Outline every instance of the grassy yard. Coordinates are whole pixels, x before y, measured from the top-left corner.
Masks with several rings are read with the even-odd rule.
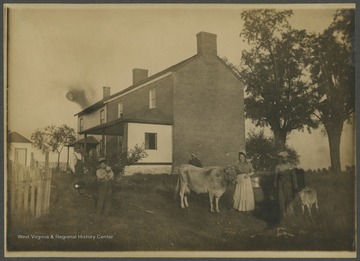
[[[179,199],[174,200],[174,190],[177,179],[177,175],[137,175],[126,177],[121,177],[114,187],[112,213],[108,216],[96,218],[95,214],[97,185],[93,177],[86,177],[88,196],[80,195],[73,188],[73,178],[63,173],[53,173],[50,213],[40,218],[34,223],[23,226],[10,224],[8,234],[8,251],[15,251],[136,251],[211,251],[298,250],[355,251],[355,180],[353,174],[306,174],[306,184],[318,190],[319,211],[313,210],[314,223],[311,222],[307,215],[303,216],[298,205],[295,210],[295,214],[286,230],[288,234],[280,235],[276,228],[278,211],[276,202],[270,199],[272,177],[264,175],[262,179],[262,187],[265,198],[263,202],[257,202],[257,209],[252,213],[243,213],[232,210],[231,204],[234,188],[232,184],[228,184],[228,189],[220,201],[220,213],[211,213],[207,195],[191,194],[189,198],[190,209],[184,210],[179,207]],[[19,235],[29,235],[29,239],[19,238]]]

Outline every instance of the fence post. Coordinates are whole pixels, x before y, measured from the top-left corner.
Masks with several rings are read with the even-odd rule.
[[[30,211],[33,219],[37,218],[36,217],[36,209],[35,211],[36,203],[36,196],[35,191],[36,187],[35,185],[36,175],[38,167],[39,166],[35,166],[32,170],[31,175],[30,196]]]
[[[16,184],[17,188],[17,196],[16,217],[18,220],[22,220],[24,217],[24,189],[26,174],[26,166],[18,165],[17,168],[17,180]]]
[[[15,206],[16,188],[16,179],[15,175],[16,175],[14,162],[10,161],[8,167],[10,171],[9,170],[8,177],[9,181],[8,185],[10,182],[10,212],[12,216],[14,214]]]
[[[37,218],[44,214],[49,212],[50,195],[51,185],[51,172],[49,160],[49,153],[45,153],[45,171],[37,166],[32,154],[31,162],[31,166],[20,165],[18,162],[9,162],[7,176],[8,174],[8,204],[11,223],[16,226],[19,222],[28,221],[33,218]]]
[[[35,161],[34,156],[34,152],[31,152],[31,158],[30,163],[30,167],[33,168],[34,166]]]
[[[24,206],[23,204],[24,212],[24,219],[25,221],[28,217],[29,213],[29,194],[30,186],[31,182],[30,177],[32,169],[31,167],[27,167],[26,170],[25,177],[23,182],[24,186],[24,196],[23,194],[24,202]]]
[[[51,181],[51,170],[49,167],[49,154],[50,153],[46,152],[45,157],[45,174],[43,180],[43,203],[43,208],[44,213],[48,213],[50,200]]]
[[[48,213],[49,211],[50,200],[51,192],[51,185],[52,171],[50,170],[46,173],[45,184],[45,203],[44,205],[45,213]]]
[[[35,217],[38,218],[42,213],[41,214],[43,196],[42,195],[42,176],[43,176],[40,170],[38,168],[36,171],[36,178],[34,183],[36,188],[35,188],[37,193],[35,193],[36,195],[36,200],[35,213]]]

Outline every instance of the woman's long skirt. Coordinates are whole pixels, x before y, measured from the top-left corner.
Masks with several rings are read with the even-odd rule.
[[[233,207],[238,210],[241,211],[251,211],[255,209],[255,205],[254,196],[252,185],[250,177],[246,178],[245,179],[245,174],[241,174],[237,175],[237,183],[234,194],[233,201],[234,202]]]

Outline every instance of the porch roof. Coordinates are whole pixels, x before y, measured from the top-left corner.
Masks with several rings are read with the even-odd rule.
[[[122,136],[124,135],[124,125],[127,123],[138,123],[149,124],[168,125],[172,125],[173,123],[172,121],[164,120],[141,119],[128,118],[123,117],[113,121],[96,126],[93,127],[79,132],[79,134],[84,134],[101,135]]]
[[[99,141],[93,136],[88,136],[88,137],[77,140],[67,145],[67,146],[72,147],[76,146],[74,145],[82,144],[95,145],[99,144]]]

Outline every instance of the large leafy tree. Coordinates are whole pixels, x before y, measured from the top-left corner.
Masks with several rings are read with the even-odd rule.
[[[274,138],[266,136],[263,130],[258,131],[260,132],[250,131],[246,140],[246,151],[248,156],[252,158],[252,162],[253,167],[257,170],[263,170],[274,171],[275,167],[278,163],[277,152],[275,145]],[[286,146],[286,150],[289,154],[289,161],[296,166],[299,162],[299,156],[296,151],[296,150],[290,147]]]
[[[269,126],[273,132],[277,151],[285,150],[288,133],[294,130],[303,130],[305,126],[309,129],[317,125],[312,119],[313,107],[309,105],[312,99],[311,86],[306,79],[307,73],[307,58],[309,54],[308,44],[309,38],[305,31],[292,29],[287,19],[292,15],[292,10],[253,9],[241,12],[241,17],[244,22],[244,28],[240,35],[251,46],[250,50],[243,50],[239,71],[240,76],[245,82],[247,95],[245,102],[246,116],[251,119],[256,126]]]
[[[314,86],[313,92],[317,98],[314,106],[316,110],[314,114],[316,118],[325,128],[329,143],[331,164],[332,170],[336,172],[341,172],[340,151],[340,142],[344,123],[350,120],[354,112],[355,102],[355,89],[354,44],[355,25],[354,27],[355,12],[351,9],[343,9],[336,12],[333,22],[322,34],[313,36],[313,52],[311,58],[311,79]]]
[[[57,168],[59,168],[60,158],[61,153],[65,145],[72,142],[76,140],[75,135],[75,130],[67,125],[63,125],[59,126],[50,125],[42,129],[38,129],[33,132],[31,136],[31,140],[33,141],[33,145],[38,149],[42,151],[43,153],[48,152],[56,153],[58,157]]]

